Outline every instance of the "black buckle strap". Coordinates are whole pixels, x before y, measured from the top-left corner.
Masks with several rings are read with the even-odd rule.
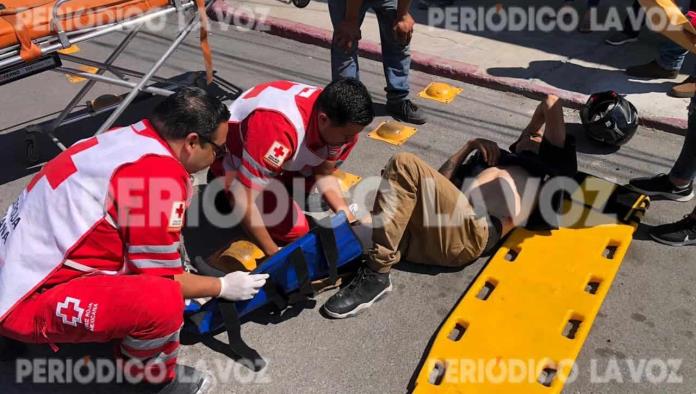
[[[338,270],[337,266],[338,258],[338,248],[334,231],[331,225],[331,218],[327,217],[318,222],[317,234],[329,271],[329,280],[332,285],[336,283],[338,279]]]
[[[311,285],[311,280],[307,263],[305,256],[301,249],[297,248],[291,253],[289,257],[289,261],[295,270],[299,285],[299,291],[301,295],[308,296],[313,296],[314,292]]]
[[[291,264],[296,273],[297,278],[299,285],[299,293],[307,298],[315,295],[311,285],[311,280],[306,260],[304,254],[300,248],[296,248],[288,257],[288,263]],[[282,290],[282,289],[273,279],[269,278],[263,287],[267,298],[280,310],[287,308],[289,302],[288,297]]]
[[[265,360],[260,356],[258,352],[246,344],[241,335],[241,323],[234,302],[220,299],[218,301],[218,307],[224,323],[228,336],[229,346],[232,351],[241,358],[242,362],[251,369],[257,372],[264,368],[266,364]]]
[[[241,335],[241,323],[234,302],[218,299],[218,307],[228,335],[230,349],[243,360],[250,363],[249,367],[254,371],[258,371],[264,368],[266,363],[257,351],[247,345]],[[338,253],[335,234],[330,224],[330,218],[321,222],[316,233],[329,269],[329,278],[332,283],[336,283],[338,277],[337,270]],[[299,293],[305,296],[310,297],[314,295],[306,259],[303,252],[300,248],[295,248],[288,257],[289,262],[295,270],[299,286]],[[281,288],[276,282],[269,278],[264,286],[264,290],[268,299],[272,302],[281,310],[285,309],[289,303],[286,295],[282,293]]]

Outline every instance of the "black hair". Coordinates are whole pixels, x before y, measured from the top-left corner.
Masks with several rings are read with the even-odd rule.
[[[374,117],[373,105],[370,94],[365,86],[359,80],[352,78],[346,78],[334,81],[327,85],[320,94],[317,100],[319,110],[325,113],[332,122],[338,126],[343,126],[349,123],[357,124],[365,126],[371,123]]]
[[[149,118],[162,138],[172,140],[181,140],[191,133],[196,133],[208,138],[214,134],[220,124],[229,121],[230,114],[228,108],[219,100],[202,89],[194,87],[185,87],[178,90],[158,104]]]

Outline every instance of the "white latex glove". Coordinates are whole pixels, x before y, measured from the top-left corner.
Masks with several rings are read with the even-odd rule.
[[[223,277],[219,278],[221,283],[221,290],[218,297],[233,301],[240,301],[252,299],[266,283],[266,279],[270,276],[267,274],[251,274],[248,272],[236,271],[228,274]]]

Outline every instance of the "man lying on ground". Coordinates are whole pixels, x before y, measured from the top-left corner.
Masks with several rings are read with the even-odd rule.
[[[350,317],[369,307],[381,296],[392,289],[389,273],[391,267],[402,259],[415,263],[455,267],[465,266],[492,250],[499,240],[515,227],[525,222],[535,207],[541,179],[547,176],[572,175],[577,171],[576,153],[573,137],[567,136],[562,107],[557,97],[549,96],[539,104],[528,125],[508,151],[501,150],[495,142],[478,138],[468,142],[442,165],[438,172],[412,153],[399,153],[390,160],[383,172],[381,185],[373,207],[373,246],[369,249],[365,266],[361,267],[353,281],[330,298],[323,307],[325,314],[334,318]],[[462,166],[464,162],[472,153],[476,154]]]

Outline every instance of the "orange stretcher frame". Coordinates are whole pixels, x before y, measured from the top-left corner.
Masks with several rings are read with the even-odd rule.
[[[102,107],[91,115],[112,111],[111,115],[98,129],[97,134],[108,130],[140,92],[164,96],[172,94],[177,85],[155,76],[158,70],[196,27],[200,27],[201,48],[205,65],[207,83],[213,79],[211,53],[208,41],[208,23],[205,9],[212,0],[0,0],[0,85],[50,69],[68,75],[88,79],[87,83],[53,122],[43,129],[27,127],[27,158],[29,162],[36,162],[38,158],[35,152],[30,152],[29,145],[35,145],[35,133],[47,133],[61,150],[67,149],[53,134],[59,126],[74,122],[85,116],[67,118],[97,82],[105,83],[130,89],[123,99]],[[176,14],[184,15],[186,22],[166,50],[145,73],[112,65],[147,22]],[[127,35],[105,61],[95,61],[63,52],[75,44],[113,33],[118,31],[128,31]],[[98,69],[93,74],[82,69],[62,66],[65,61]],[[154,87],[153,83],[166,83],[164,87]],[[104,75],[108,72],[114,76]],[[136,77],[137,81],[128,77]]]

